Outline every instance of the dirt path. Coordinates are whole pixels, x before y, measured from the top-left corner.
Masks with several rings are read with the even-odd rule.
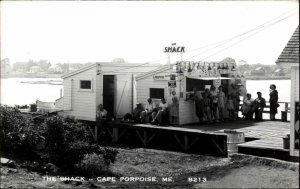
[[[4,167],[1,168],[1,188],[96,188],[204,188],[259,188],[263,187],[274,188],[299,188],[299,164],[270,160],[262,160],[250,157],[240,157],[234,159],[195,155],[173,152],[145,149],[119,149],[119,153],[117,157],[117,161],[111,166],[110,170],[113,174],[116,181],[102,182],[104,178],[99,179],[95,178],[85,178],[85,182],[80,182],[74,181],[70,182],[56,181],[47,181],[43,179],[44,175],[21,168],[15,169]],[[135,181],[130,182],[125,179],[149,179],[148,176],[157,181],[143,181],[145,182]],[[163,178],[170,180],[162,181]],[[94,179],[90,181],[87,179]]]

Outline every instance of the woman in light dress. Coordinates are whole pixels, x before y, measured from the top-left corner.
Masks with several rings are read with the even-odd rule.
[[[223,91],[223,87],[221,86],[218,87],[219,91],[217,96],[218,102],[219,118],[220,121],[224,121],[223,114],[225,107],[225,98],[226,100],[225,93]]]

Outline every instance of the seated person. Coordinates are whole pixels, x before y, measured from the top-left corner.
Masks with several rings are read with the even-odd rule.
[[[141,123],[146,123],[150,122],[150,120],[154,118],[155,106],[151,98],[148,98],[147,101],[148,102],[145,107],[144,111],[141,112]]]
[[[96,126],[101,129],[106,121],[108,120],[109,115],[107,111],[107,110],[104,109],[102,104],[99,104],[96,112]]]
[[[255,99],[254,104],[255,120],[262,120],[262,114],[264,110],[265,105],[266,107],[266,102],[264,98],[262,98],[262,94],[261,92],[257,92],[258,98]]]
[[[141,113],[143,110],[141,104],[137,102],[136,105],[136,106],[133,111],[131,115],[130,113],[125,114],[125,115],[123,119],[129,122],[131,122],[140,123],[141,119]]]
[[[247,97],[248,98],[244,99],[242,107],[242,112],[245,117],[245,119],[253,119],[253,111],[254,101],[251,97],[251,93],[250,95],[248,92]]]
[[[162,98],[161,101],[160,105],[159,105],[157,114],[152,114],[155,116],[153,120],[152,119],[151,123],[154,124],[158,123],[158,125],[161,125],[163,121],[163,117],[168,115],[168,104],[165,99],[166,98]]]

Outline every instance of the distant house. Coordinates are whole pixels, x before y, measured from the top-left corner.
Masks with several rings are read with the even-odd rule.
[[[52,65],[48,68],[48,72],[51,73],[62,73],[63,72],[62,68],[58,65]]]
[[[29,73],[37,73],[42,72],[42,68],[39,66],[33,66],[31,67],[30,68]]]
[[[11,70],[10,63],[9,64],[9,59],[5,59],[1,60],[1,76],[8,74]]]
[[[251,72],[251,76],[265,76],[265,71],[263,67],[260,67],[256,68],[257,69],[251,71],[250,74]]]
[[[278,70],[277,68],[274,72],[274,76],[285,76],[285,73],[283,69],[278,68]]]
[[[291,115],[290,124],[291,122],[290,131],[290,154],[291,156],[295,156],[299,158],[299,116],[300,118],[299,111],[299,57],[299,26],[298,26],[290,39],[277,60],[276,63],[279,66],[287,68],[291,68],[291,110]]]

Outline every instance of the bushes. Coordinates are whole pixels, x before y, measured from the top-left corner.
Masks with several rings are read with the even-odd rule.
[[[118,151],[114,149],[101,147],[93,142],[93,139],[91,134],[88,130],[85,124],[70,118],[64,118],[57,116],[48,118],[45,122],[47,128],[46,131],[47,147],[49,155],[51,161],[68,169],[74,169],[76,164],[79,164],[85,156],[87,154],[102,154],[103,158],[108,162],[114,162],[116,158]]]
[[[77,169],[80,170],[81,173],[85,175],[92,176],[100,175],[104,173],[108,170],[109,164],[111,162],[109,162],[104,158],[102,154],[99,154],[94,153],[90,154],[85,154],[83,159],[82,160],[79,164],[76,164]]]
[[[114,149],[101,147],[93,142],[92,135],[85,124],[76,120],[69,118],[65,118],[57,116],[48,117],[42,122],[35,122],[29,117],[23,117],[17,108],[5,106],[0,106],[1,126],[0,125],[1,150],[15,154],[21,154],[28,158],[31,154],[40,156],[38,158],[37,156],[30,158],[36,161],[49,162],[56,164],[69,170],[74,170],[76,164],[81,171],[92,165],[91,160],[94,160],[100,162],[104,161],[107,166],[111,163],[115,161],[118,151]],[[94,169],[95,173],[104,170],[104,166]]]
[[[5,151],[9,153],[25,154],[34,156],[36,151],[36,147],[38,143],[43,135],[45,131],[44,125],[35,125],[33,121],[29,118],[25,118],[16,107],[0,106],[0,113],[1,125],[0,123],[1,150]]]

